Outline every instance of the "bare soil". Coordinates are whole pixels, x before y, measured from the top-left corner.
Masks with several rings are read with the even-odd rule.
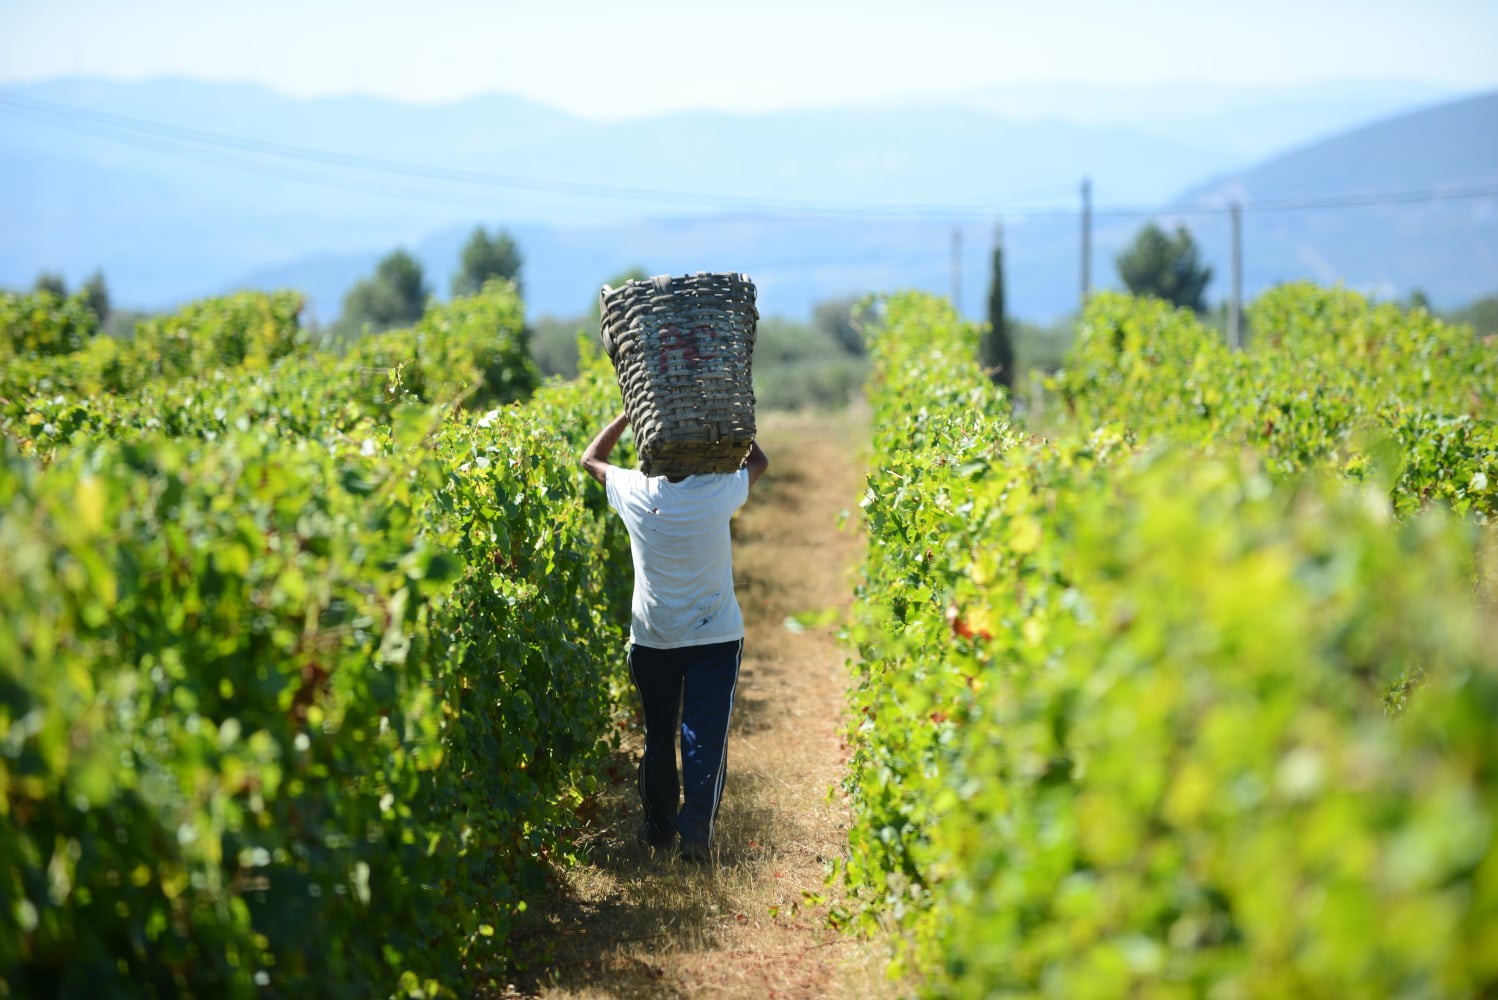
[[[848,756],[842,737],[848,653],[836,637],[852,599],[851,573],[862,548],[855,516],[862,489],[866,418],[857,411],[832,415],[767,415],[758,435],[772,463],[734,524],[735,574],[748,632],[729,743],[728,769],[714,865],[693,864],[635,844],[639,813],[633,778],[642,740],[636,720],[614,765],[602,808],[579,842],[584,864],[569,872],[554,900],[530,913],[514,942],[521,968],[507,994],[516,997],[855,998],[873,1000],[899,992],[884,978],[888,942],[856,938],[832,928],[829,918],[842,896],[828,881],[829,865],[846,853],[849,813],[837,788]]]

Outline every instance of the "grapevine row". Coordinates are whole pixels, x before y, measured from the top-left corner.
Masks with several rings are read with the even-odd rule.
[[[40,996],[94,989],[116,995],[449,995],[469,988],[502,962],[513,921],[566,855],[568,836],[611,731],[627,559],[599,499],[584,496],[574,460],[584,438],[618,406],[610,374],[595,358],[577,384],[536,389],[513,289],[498,286],[433,311],[416,328],[371,336],[342,359],[311,350],[298,328],[294,298],[250,294],[196,304],[179,316],[141,325],[133,342],[48,336],[46,303],[6,307],[39,320],[9,327],[0,422],[0,991]]]
[[[1498,349],[1474,336],[1469,328],[1445,324],[1423,312],[1409,313],[1391,304],[1374,306],[1354,292],[1288,284],[1270,291],[1249,307],[1250,327],[1259,332],[1247,351],[1231,351],[1188,310],[1173,309],[1159,301],[1104,294],[1092,303],[1079,326],[1079,341],[1053,385],[1076,425],[1117,424],[1137,439],[1160,437],[1210,448],[1254,447],[1277,476],[1324,468],[1384,483],[1400,516],[1437,502],[1490,520],[1498,509]]]
[[[906,294],[889,299],[873,348],[874,457],[863,506],[870,539],[851,636],[858,650],[849,788],[856,814],[844,876],[866,922],[894,919],[908,943],[899,961],[936,995],[1159,996],[1481,995],[1498,987],[1498,851],[1498,657],[1491,597],[1494,535],[1479,524],[1487,498],[1470,469],[1425,481],[1402,471],[1394,482],[1345,474],[1350,454],[1324,426],[1298,444],[1266,443],[1223,415],[1295,399],[1307,367],[1264,364],[1236,390],[1259,392],[1257,404],[1233,397],[1209,364],[1185,363],[1200,346],[1150,338],[1183,330],[1148,304],[1105,298],[1082,321],[1093,332],[1059,381],[1079,415],[1045,439],[1022,433],[973,365],[977,334],[938,301]],[[1401,393],[1418,383],[1454,407],[1475,398],[1474,428],[1488,436],[1487,384],[1432,364],[1430,377],[1389,375],[1378,407],[1423,407]],[[1233,431],[1216,438],[1196,433],[1215,420]],[[1414,510],[1412,496],[1449,499]]]

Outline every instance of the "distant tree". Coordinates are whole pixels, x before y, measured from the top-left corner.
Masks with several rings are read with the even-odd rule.
[[[1450,313],[1447,317],[1450,321],[1470,325],[1478,336],[1489,336],[1498,335],[1498,294],[1486,296],[1476,300],[1463,308]]]
[[[636,264],[608,279],[604,284],[610,287],[618,287],[629,281],[641,281],[650,279],[652,275],[643,266]]]
[[[68,293],[65,280],[63,276],[54,272],[48,272],[44,271],[37,276],[33,287],[36,292],[50,292],[61,298],[66,298]]]
[[[759,321],[754,354],[754,365],[756,405],[762,410],[834,409],[846,405],[866,379],[868,358],[851,354],[832,332],[823,327],[774,317],[764,317]]]
[[[542,316],[527,326],[528,340],[531,357],[544,376],[558,376],[564,379],[576,378],[579,359],[578,338],[587,336],[597,343],[598,331],[596,324],[591,330],[587,328],[583,317],[560,318],[551,316]]]
[[[1009,321],[1006,313],[1002,238],[1001,233],[996,233],[992,258],[991,281],[988,300],[988,313],[989,325],[980,343],[980,360],[995,382],[1012,391],[1014,383],[1015,354]]]
[[[375,331],[414,324],[423,315],[429,295],[420,263],[406,251],[397,249],[381,260],[373,277],[359,281],[345,296],[339,325],[344,336],[356,334],[366,324]]]
[[[83,299],[85,304],[95,315],[101,324],[105,323],[111,313],[111,300],[102,271],[96,270],[85,282],[81,287],[79,293]]]
[[[1406,302],[1406,308],[1411,311],[1418,310],[1422,310],[1428,312],[1433,312],[1432,303],[1427,293],[1422,289],[1416,288],[1411,291]]]
[[[867,350],[859,326],[858,310],[865,297],[855,294],[822,301],[813,306],[812,325],[830,336],[847,354],[863,357]]]
[[[137,324],[152,317],[150,313],[118,308],[111,308],[107,319],[101,328],[103,333],[118,340],[128,340],[134,337]]]
[[[601,316],[598,296],[594,294],[586,307],[572,316],[562,318],[546,316],[540,317],[528,331],[532,358],[545,375],[556,375],[569,379],[576,376],[579,360],[579,337],[589,338],[601,351]],[[650,276],[643,268],[634,267],[610,279],[604,283],[614,288],[630,280],[642,280]]]
[[[476,228],[462,250],[459,270],[452,281],[452,295],[456,297],[476,294],[487,280],[497,277],[512,280],[520,289],[521,281],[522,256],[513,238],[503,230],[497,230],[491,238],[481,226]]]
[[[1212,276],[1212,270],[1201,263],[1198,247],[1185,227],[1177,226],[1173,235],[1168,235],[1157,225],[1149,223],[1116,259],[1119,275],[1132,294],[1156,297],[1200,313],[1205,311],[1204,292]]]
[[[648,280],[651,276],[647,270],[637,264],[610,278],[600,286],[600,290],[605,285],[612,288],[616,288],[632,280]],[[588,315],[588,324],[595,332],[600,330],[601,324],[601,308],[598,296],[594,295]]]

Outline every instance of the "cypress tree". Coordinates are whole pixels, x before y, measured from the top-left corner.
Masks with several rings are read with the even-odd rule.
[[[996,226],[992,259],[991,282],[988,299],[988,313],[989,325],[981,341],[981,361],[993,381],[1012,391],[1014,380],[1014,352],[1005,307],[1002,231]]]

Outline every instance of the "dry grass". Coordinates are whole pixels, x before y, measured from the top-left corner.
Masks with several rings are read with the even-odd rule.
[[[770,415],[759,432],[773,465],[735,524],[735,569],[748,633],[729,747],[729,774],[718,828],[717,865],[698,867],[634,844],[639,812],[632,783],[640,736],[631,733],[600,814],[579,845],[586,862],[570,874],[559,896],[531,913],[516,940],[517,955],[524,964],[509,995],[555,998],[634,997],[744,998],[885,997],[901,992],[883,979],[887,945],[837,933],[827,922],[839,892],[826,884],[828,865],[846,852],[847,809],[833,790],[847,758],[840,734],[847,675],[835,623],[791,630],[785,618],[819,611],[840,622],[851,600],[850,572],[862,542],[851,524],[839,530],[839,516],[856,510],[862,482],[865,417],[853,413],[830,416]]]

